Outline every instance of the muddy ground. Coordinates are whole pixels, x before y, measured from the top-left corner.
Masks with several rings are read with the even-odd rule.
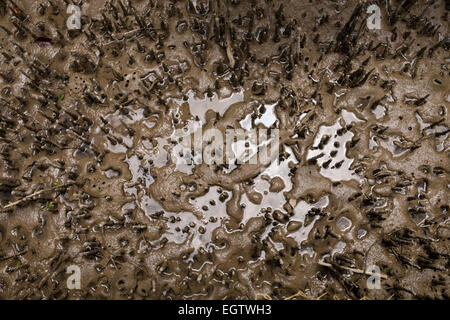
[[[239,0],[216,1],[108,0],[75,1],[63,0],[0,0],[0,299],[404,299],[449,299],[449,138],[450,74],[449,1],[380,0],[368,2],[352,0],[305,1]],[[205,129],[280,129],[280,155],[270,166],[249,163],[178,165],[170,155],[177,152],[176,128],[192,135],[195,120]],[[368,4],[378,4],[381,14],[381,29],[368,29],[366,21]],[[68,4],[81,7],[81,30],[67,30]],[[67,267],[75,265],[81,269],[81,289],[67,289]],[[370,266],[378,266],[382,275],[380,289],[368,288]]]

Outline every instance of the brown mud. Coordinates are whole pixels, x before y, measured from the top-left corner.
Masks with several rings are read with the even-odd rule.
[[[48,1],[0,0],[0,299],[315,299],[449,299],[449,274],[449,140],[450,72],[449,1],[355,1],[196,0],[182,1],[142,0]],[[201,121],[203,132],[210,127],[220,130],[262,128],[280,129],[280,155],[270,164],[178,165],[169,155],[177,150],[176,128],[193,135],[195,120]],[[381,30],[369,30],[366,26],[368,4],[377,4],[381,10]],[[81,7],[81,30],[67,30],[67,4]],[[73,264],[81,268],[81,290],[68,290],[66,269]],[[382,272],[381,289],[368,289],[366,268],[376,264]]]

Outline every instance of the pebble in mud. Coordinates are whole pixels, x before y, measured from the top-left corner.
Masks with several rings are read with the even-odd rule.
[[[6,45],[0,48],[0,243],[0,269],[5,271],[0,280],[0,299],[194,299],[254,299],[256,294],[273,299],[303,298],[298,292],[323,299],[409,299],[416,298],[445,299],[449,296],[447,247],[449,121],[448,117],[449,89],[448,74],[449,32],[446,1],[387,1],[381,10],[381,30],[367,29],[367,3],[354,0],[335,2],[331,7],[329,1],[178,1],[171,3],[140,1],[85,1],[82,6],[81,30],[67,30],[67,1],[15,1],[12,7],[0,5],[0,38]],[[193,149],[180,156],[181,138],[195,138],[198,129],[243,130],[244,138],[237,137],[231,149],[237,154],[236,146],[246,146],[248,154],[265,152],[253,130],[279,131],[278,165],[240,163],[208,164],[197,161],[204,150]],[[345,272],[340,266],[362,269],[377,264],[387,276],[380,290],[367,290],[366,275]],[[66,290],[66,268],[71,265],[81,266],[83,290]],[[192,162],[177,162],[183,155]],[[317,264],[324,259],[332,266]]]

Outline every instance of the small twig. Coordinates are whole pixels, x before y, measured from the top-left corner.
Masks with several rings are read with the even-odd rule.
[[[376,275],[380,277],[381,278],[386,279],[388,278],[387,275],[379,273],[369,272],[371,271],[365,271],[361,269],[352,268],[344,266],[337,265],[337,267],[356,273],[370,275]],[[329,267],[333,267],[334,265],[324,262],[318,262],[319,265]]]

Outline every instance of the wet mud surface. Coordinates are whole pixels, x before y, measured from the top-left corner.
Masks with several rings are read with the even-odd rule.
[[[371,1],[381,7],[381,30],[369,30],[366,25],[368,1],[208,1],[106,0],[72,2],[81,7],[81,30],[67,30],[67,1],[0,0],[0,299],[366,299],[449,299],[449,136],[450,74],[449,1]],[[198,128],[243,129],[251,142],[250,128],[279,129],[280,153],[270,164],[233,163],[220,165],[175,163],[170,155],[176,154],[181,131],[192,136]],[[368,289],[365,270],[375,264],[382,272],[381,289]],[[81,290],[67,289],[67,267],[74,265],[81,267]],[[256,145],[248,143],[250,156]]]

